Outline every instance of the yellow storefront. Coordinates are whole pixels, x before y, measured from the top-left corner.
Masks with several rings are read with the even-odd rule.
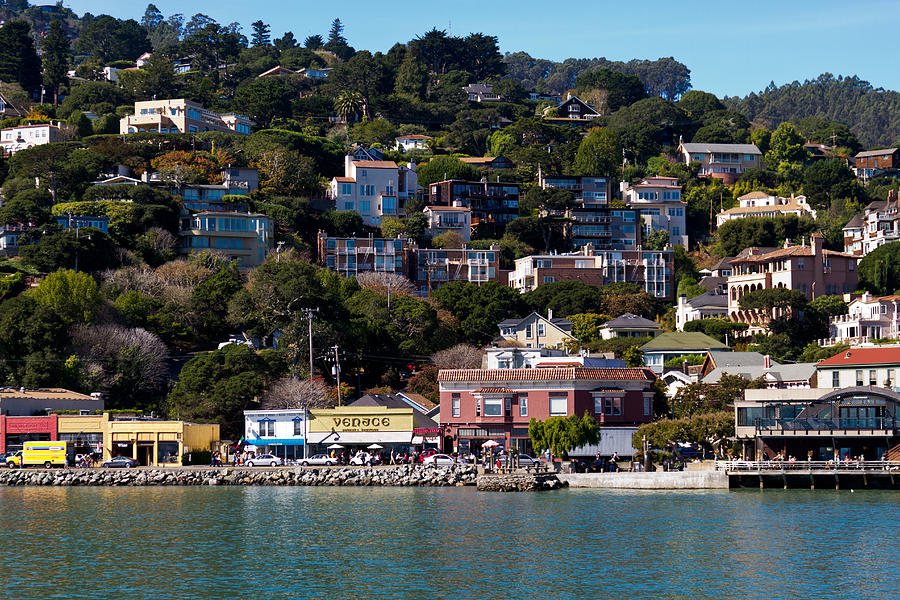
[[[108,412],[101,415],[76,416],[60,415],[58,422],[58,431],[60,438],[81,444],[89,441],[96,452],[97,438],[101,439],[100,446],[104,461],[116,456],[129,456],[145,466],[182,465],[182,455],[194,451],[210,451],[220,439],[219,424],[195,424],[178,421],[134,420],[111,420]]]
[[[309,411],[307,440],[309,444],[326,446],[336,444],[348,447],[363,447],[371,444],[388,445],[410,444],[413,436],[414,420],[412,408],[389,408],[378,406],[365,406],[361,407],[345,406],[331,409],[314,409]]]

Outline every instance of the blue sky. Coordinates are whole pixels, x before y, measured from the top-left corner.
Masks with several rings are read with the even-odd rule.
[[[188,18],[195,13],[205,13],[221,23],[240,22],[249,38],[250,24],[260,18],[271,26],[275,38],[290,30],[299,41],[314,33],[325,35],[333,18],[341,18],[349,43],[356,48],[385,51],[396,42],[404,42],[434,27],[462,35],[475,31],[498,36],[502,52],[526,51],[535,58],[604,57],[615,60],[672,56],[691,68],[693,87],[721,95],[742,95],[763,89],[772,80],[778,85],[813,78],[824,72],[862,77],[877,87],[900,90],[900,70],[896,66],[896,24],[900,15],[900,3],[896,0],[798,0],[730,2],[684,0],[680,3],[636,0],[629,2],[593,1],[569,10],[568,3],[528,0],[513,2],[458,0],[446,2],[354,2],[341,5],[297,0],[264,0],[256,3],[243,0],[158,0],[154,4],[167,16],[181,11]],[[64,4],[79,14],[89,12],[139,20],[148,4],[142,0],[64,0]]]

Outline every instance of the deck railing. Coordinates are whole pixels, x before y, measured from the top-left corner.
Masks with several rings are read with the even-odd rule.
[[[867,471],[900,471],[900,461],[878,460],[871,461],[863,460],[798,461],[782,460],[747,461],[740,460],[731,461],[715,461],[716,470],[732,472],[755,472],[759,471],[778,472],[796,471],[800,472],[815,471],[846,471],[850,470]]]

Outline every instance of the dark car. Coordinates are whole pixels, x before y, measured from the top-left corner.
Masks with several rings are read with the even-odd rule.
[[[129,457],[117,456],[101,463],[101,466],[105,468],[132,468],[138,466],[139,462]]]

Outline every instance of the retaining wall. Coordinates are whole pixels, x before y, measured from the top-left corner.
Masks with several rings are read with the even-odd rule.
[[[710,471],[659,471],[653,472],[581,473],[558,473],[558,479],[573,488],[648,489],[727,489],[729,485],[728,475],[724,472]]]

